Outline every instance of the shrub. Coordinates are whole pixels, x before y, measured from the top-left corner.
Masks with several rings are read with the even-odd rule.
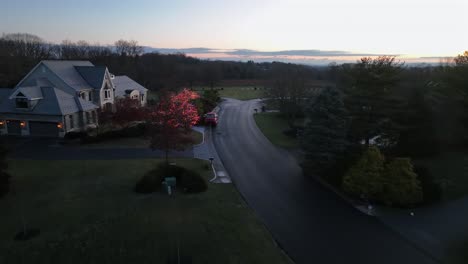
[[[180,166],[171,165],[164,163],[160,164],[154,169],[146,173],[137,183],[134,190],[138,193],[151,193],[156,191],[161,190],[162,182],[166,177],[175,177],[177,181],[177,188],[182,191],[186,193],[197,193],[206,191],[208,186],[205,180],[197,173],[193,171],[184,168]]]
[[[64,139],[67,140],[81,139],[86,137],[89,135],[85,132],[69,132],[65,134]]]
[[[203,98],[215,104],[220,101],[220,98],[218,90],[207,90],[203,92]]]
[[[395,158],[385,165],[385,169],[383,174],[385,182],[383,192],[380,198],[385,204],[406,207],[411,207],[422,202],[423,200],[423,193],[416,173],[414,172],[412,163],[409,158]]]
[[[302,126],[293,126],[293,127],[286,129],[283,132],[283,134],[289,137],[296,138],[297,138],[302,135],[303,131],[304,131],[304,127]]]
[[[419,181],[420,181],[423,194],[423,204],[431,204],[436,202],[440,200],[442,196],[442,190],[441,186],[437,183],[436,182],[433,176],[426,167],[420,166],[415,166],[414,170],[415,172],[418,176]]]
[[[181,176],[178,180],[181,182],[179,184],[185,193],[197,193],[206,191],[208,187],[206,182],[199,174],[194,171],[188,170],[186,170]]]
[[[373,200],[378,200],[383,190],[384,184],[384,179],[382,174],[384,167],[384,157],[376,146],[371,146],[365,151],[356,164],[352,166],[343,178],[343,188],[345,191],[358,197],[363,196],[368,199]]]
[[[145,123],[139,123],[139,124],[117,130],[113,130],[98,134],[97,136],[88,136],[88,135],[80,137],[82,143],[86,144],[102,142],[108,140],[122,138],[138,137],[142,137],[146,135],[147,128],[147,124]],[[83,133],[85,132],[81,132],[79,133]]]
[[[134,189],[135,192],[140,193],[151,193],[156,191],[161,188],[162,180],[162,173],[157,169],[148,172],[138,181]]]

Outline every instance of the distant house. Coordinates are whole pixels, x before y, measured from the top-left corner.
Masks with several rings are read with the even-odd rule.
[[[115,86],[115,96],[118,98],[130,98],[136,100],[140,102],[142,106],[146,106],[147,98],[147,89],[128,77],[124,75],[125,76],[116,76],[112,79]]]
[[[113,76],[105,66],[94,66],[90,61],[56,61],[42,61],[38,64],[12,89],[0,89],[0,134],[31,136],[39,136],[62,137],[67,133],[73,131],[85,131],[90,128],[95,128],[98,124],[98,111],[114,111],[115,99],[127,97],[140,101],[141,105],[146,105],[148,90],[126,76]]]

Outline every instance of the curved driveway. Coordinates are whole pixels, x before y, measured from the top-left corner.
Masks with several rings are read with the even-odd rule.
[[[287,152],[279,149],[271,144],[258,129],[252,115],[254,108],[259,108],[256,100],[242,101],[228,99],[221,105],[220,122],[213,137],[217,151],[235,185],[247,202],[256,212],[282,247],[296,263],[315,263],[319,264],[334,263],[370,263],[375,264],[392,263],[434,263],[432,259],[385,226],[375,218],[364,215],[316,182],[303,177],[295,159]]]

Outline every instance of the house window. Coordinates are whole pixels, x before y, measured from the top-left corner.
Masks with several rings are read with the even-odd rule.
[[[141,102],[144,102],[144,94],[142,94],[141,97]]]
[[[17,97],[16,100],[16,108],[27,109],[29,108],[28,99],[26,98]]]
[[[73,129],[74,127],[74,122],[73,115],[71,115],[69,116],[70,128]]]
[[[82,99],[85,99],[85,93],[83,93],[85,92],[81,93],[81,95],[80,95]]]
[[[105,95],[105,99],[109,99],[110,97],[110,90],[106,89],[105,91],[104,89]]]
[[[92,122],[95,123],[96,123],[97,118],[96,117],[96,112],[94,111],[90,114],[92,114]]]
[[[92,101],[92,92],[89,92],[88,97],[89,101]]]

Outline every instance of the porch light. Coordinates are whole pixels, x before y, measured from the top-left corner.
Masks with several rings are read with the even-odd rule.
[[[5,122],[4,121],[0,121],[0,127],[3,126],[4,126]]]
[[[25,121],[21,121],[20,123],[20,127],[23,128],[27,127],[26,126],[26,122]]]
[[[62,129],[63,128],[63,124],[61,123],[57,123],[57,128]]]

